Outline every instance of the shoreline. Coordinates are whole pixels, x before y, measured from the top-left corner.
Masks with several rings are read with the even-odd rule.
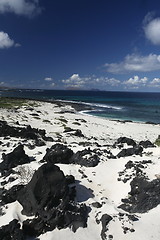
[[[126,123],[132,123],[130,122],[141,124],[147,124],[156,125],[160,125],[160,123],[155,123],[151,121],[145,121],[147,122],[142,121],[126,120],[119,119],[115,119],[104,117],[99,116],[85,113],[86,112],[90,111],[94,111],[95,109],[87,104],[88,103],[83,103],[66,100],[47,100],[27,98],[6,97],[0,96],[0,99],[5,99],[22,100],[35,101],[45,103],[51,103],[56,104],[60,107],[62,107],[66,105],[68,105],[74,108],[75,110],[76,111],[87,116],[90,116],[98,118],[106,119],[106,120],[119,122]]]

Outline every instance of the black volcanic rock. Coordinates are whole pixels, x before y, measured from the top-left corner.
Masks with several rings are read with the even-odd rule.
[[[36,218],[23,222],[23,230],[26,235],[29,231],[30,236],[37,236],[47,231],[53,230],[56,226],[58,229],[69,227],[74,231],[76,231],[78,227],[86,227],[88,214],[88,210],[85,204],[79,204],[73,201],[76,193],[75,189],[68,187],[68,181],[59,167],[51,163],[48,163],[41,166],[34,174],[30,182],[22,189],[19,192],[17,199],[23,207],[22,213],[26,215],[31,216],[35,215]]]
[[[46,141],[52,141],[54,140],[50,137],[46,137],[46,133],[45,130],[41,129],[39,129],[33,128],[29,125],[25,127],[17,127],[8,125],[6,121],[1,121],[0,119],[0,137],[6,137],[10,136],[11,137],[15,137],[35,140],[35,144],[36,143],[38,147],[39,145],[39,139]],[[42,145],[42,140],[41,143]]]
[[[15,219],[13,220],[7,225],[0,227],[0,239],[3,240],[25,240],[22,230],[20,228],[20,223],[19,225],[18,220]]]
[[[1,190],[0,194],[1,196],[2,204],[6,204],[11,203],[17,200],[17,197],[19,192],[23,187],[23,185],[14,185],[13,187],[8,190],[2,189]]]
[[[131,190],[129,193],[130,197],[127,199],[122,199],[123,204],[120,207],[120,208],[131,213],[144,213],[154,208],[158,205],[160,204],[160,179],[155,179],[151,181],[149,181],[143,176],[138,176],[134,178],[130,184],[131,186]]]
[[[51,148],[46,150],[46,154],[43,159],[42,161],[45,162],[43,161],[49,162],[54,164],[56,163],[69,164],[70,162],[70,158],[72,157],[73,153],[73,151],[66,146],[62,144],[58,144],[58,143],[54,145]]]
[[[107,226],[112,219],[113,219],[110,215],[106,214],[103,214],[101,220],[102,225],[101,236],[102,240],[106,240],[106,233],[108,229]]]
[[[145,148],[154,147],[156,146],[148,140],[145,141],[143,141],[139,142],[139,145]]]
[[[78,164],[82,166],[90,167],[94,167],[98,165],[99,161],[99,159],[98,155],[94,153],[89,149],[84,149],[86,150],[78,151],[77,153],[73,154],[73,155],[70,161],[71,163]]]
[[[30,163],[30,158],[25,153],[23,145],[18,145],[13,151],[7,154],[3,153],[2,156],[3,161],[0,164],[0,172],[3,173],[5,171],[7,171],[13,168],[19,166],[17,165],[22,165],[26,163]]]
[[[56,144],[51,147],[52,148],[45,150],[47,151],[46,154],[41,162],[46,162],[55,164],[56,163],[69,164],[69,163],[81,165],[81,166],[92,167],[96,166],[99,162],[99,158],[97,154],[96,154],[92,151],[89,148],[81,151],[76,152],[78,153],[73,153],[73,151],[66,146],[62,144]]]
[[[127,145],[136,146],[136,143],[133,139],[125,137],[121,137],[119,138],[118,138],[115,144],[115,145],[118,144],[126,143]]]
[[[67,195],[69,191],[64,174],[63,173],[58,166],[53,165],[55,164],[48,163],[43,165],[34,173],[34,174],[31,180],[22,190],[19,195],[18,200],[21,204],[23,207],[23,213],[29,216],[39,213],[39,214],[43,215],[43,211],[42,210],[47,207],[51,208],[52,207],[56,207],[60,204],[61,200],[62,199]]]
[[[122,149],[117,155],[118,158],[123,157],[135,155],[141,155],[143,151],[143,148],[140,146],[136,146],[132,148]]]

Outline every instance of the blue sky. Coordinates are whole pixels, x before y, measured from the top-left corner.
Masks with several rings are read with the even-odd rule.
[[[0,0],[0,86],[7,86],[25,88],[58,89],[93,89],[123,91],[160,91],[160,4],[158,0],[89,0],[27,0]]]

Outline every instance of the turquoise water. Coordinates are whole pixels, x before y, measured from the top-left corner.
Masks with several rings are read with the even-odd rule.
[[[134,121],[147,122],[160,123],[160,93],[147,93],[125,92],[116,92],[94,91],[73,91],[51,90],[15,90],[13,91],[1,91],[1,96],[4,96],[20,98],[27,98],[43,100],[62,100],[79,102],[87,105],[91,106],[93,110],[88,112],[88,114],[94,115],[106,118],[116,119],[123,120],[130,120]]]

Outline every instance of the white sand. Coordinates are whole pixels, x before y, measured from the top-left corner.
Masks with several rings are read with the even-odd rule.
[[[119,177],[119,172],[123,171],[126,163],[130,160],[134,161],[152,160],[153,164],[148,164],[146,169],[144,169],[149,179],[154,180],[160,173],[160,147],[155,148],[149,148],[145,149],[142,157],[138,156],[134,156],[117,159],[108,159],[106,153],[102,154],[100,163],[96,167],[88,168],[77,165],[68,165],[58,164],[65,174],[71,174],[75,176],[76,180],[80,180],[80,184],[77,184],[77,201],[91,207],[88,220],[88,227],[84,229],[80,228],[74,234],[70,229],[60,230],[55,229],[54,231],[46,233],[40,236],[40,240],[56,240],[63,239],[67,240],[71,239],[76,240],[100,240],[101,224],[97,224],[95,220],[95,215],[100,220],[102,215],[106,213],[112,216],[114,220],[109,223],[107,235],[112,234],[114,240],[130,240],[134,239],[139,240],[160,240],[160,213],[159,215],[160,205],[144,214],[137,214],[139,221],[133,222],[129,222],[126,216],[120,221],[118,217],[118,212],[125,212],[117,207],[121,204],[121,199],[127,197],[130,190],[130,180],[125,183],[116,179]],[[124,123],[86,115],[77,112],[69,106],[59,107],[55,104],[38,102],[34,106],[34,101],[29,101],[29,106],[32,102],[33,111],[29,110],[27,106],[20,108],[10,110],[0,109],[0,119],[5,120],[10,124],[15,126],[18,120],[21,126],[30,125],[35,128],[45,129],[48,136],[52,136],[56,143],[58,138],[75,152],[85,149],[81,142],[88,142],[90,149],[98,149],[97,143],[101,145],[100,149],[110,149],[115,156],[120,150],[111,148],[111,145],[121,136],[129,137],[138,142],[142,140],[149,140],[153,143],[160,133],[160,126],[156,125],[139,123]],[[0,226],[5,225],[15,218],[21,222],[26,218],[21,213],[21,207],[19,203],[15,202],[7,206],[4,210],[6,214],[0,217]],[[40,166],[39,162],[46,153],[46,148],[52,146],[54,142],[46,142],[46,146],[36,148],[31,150],[25,145],[25,152],[30,156],[35,158],[37,162],[32,162],[29,166],[33,171]],[[2,152],[10,153],[20,141],[23,145],[23,140],[14,138],[9,139],[0,138],[3,143],[0,150],[0,161],[2,161],[1,156]],[[80,129],[85,137],[76,137],[69,133],[63,133],[67,126],[73,129]],[[101,208],[95,208],[90,205],[97,201],[103,204]],[[7,184],[4,188],[8,189],[18,183],[18,179],[11,184]],[[122,226],[132,228],[134,232],[128,231],[125,235]],[[82,174],[77,170],[81,169],[87,176],[87,178],[82,178]],[[40,116],[32,116],[33,112]],[[128,169],[127,174],[132,174]],[[0,183],[4,180],[1,176]],[[10,143],[8,147],[8,142]]]

